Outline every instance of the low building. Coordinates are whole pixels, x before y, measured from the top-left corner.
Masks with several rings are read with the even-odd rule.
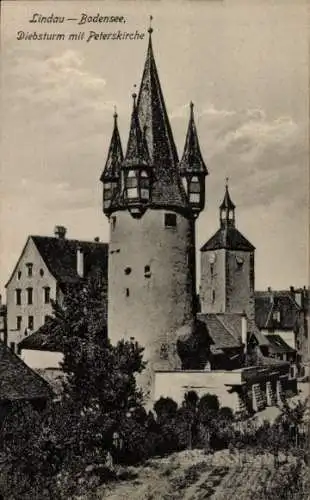
[[[0,344],[0,369],[1,373],[0,394],[0,412],[2,420],[15,403],[31,403],[37,409],[43,409],[48,401],[53,398],[54,394],[49,383],[31,369],[1,341]]]
[[[292,287],[288,290],[273,290],[269,288],[265,291],[255,291],[255,321],[258,328],[269,338],[277,342],[276,338],[280,337],[285,344],[291,348],[291,351],[287,350],[286,352],[291,362],[293,357],[293,351],[295,351],[295,362],[297,366],[299,376],[309,375],[309,363],[310,359],[309,342],[309,292],[306,288],[300,289],[295,289]],[[276,347],[273,341],[273,354],[281,355],[279,350],[276,354]]]
[[[29,236],[16,265],[6,285],[7,297],[7,342],[13,352],[17,352],[17,346],[27,336],[41,327],[52,313],[52,299],[61,302],[63,296],[70,287],[89,276],[94,275],[103,280],[107,278],[108,245],[97,240],[90,242],[66,238],[66,229],[62,226],[56,226],[54,237],[42,236]]]

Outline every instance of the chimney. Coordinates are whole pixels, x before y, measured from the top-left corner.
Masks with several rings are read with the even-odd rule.
[[[84,255],[83,250],[80,245],[77,248],[77,258],[76,262],[77,268],[77,273],[82,279],[84,276]]]
[[[269,292],[273,291],[272,290],[270,286],[267,288],[268,293]]]
[[[247,349],[247,342],[248,324],[247,317],[245,311],[243,311],[241,318],[241,335],[242,343],[244,347],[244,352],[246,355]]]
[[[66,234],[67,230],[64,226],[55,226],[54,233],[55,236],[59,239],[65,239]]]
[[[294,293],[294,286],[290,286],[290,292],[293,293]]]

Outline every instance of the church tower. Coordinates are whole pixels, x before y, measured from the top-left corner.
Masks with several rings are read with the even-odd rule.
[[[181,365],[176,346],[178,331],[183,328],[191,329],[196,310],[195,275],[195,220],[204,207],[205,179],[207,172],[201,156],[194,122],[193,109],[191,105],[189,127],[183,157],[180,163],[169,122],[152,48],[152,28],[150,28],[146,59],[138,95],[133,94],[132,110],[128,142],[124,157],[117,125],[117,117],[114,115],[114,128],[105,168],[101,178],[103,185],[103,209],[110,222],[108,285],[108,334],[113,344],[123,338],[128,340],[133,337],[144,349],[144,358],[147,362],[147,367],[139,378],[139,384],[152,399],[154,369],[179,369]]]
[[[254,319],[254,259],[255,247],[236,229],[235,212],[236,208],[230,197],[227,179],[224,198],[219,208],[220,222],[220,229],[201,247],[201,271],[200,294],[201,309],[203,313],[241,313],[245,311],[249,318]]]

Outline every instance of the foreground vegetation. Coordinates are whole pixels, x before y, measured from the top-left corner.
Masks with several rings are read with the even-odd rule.
[[[62,396],[56,401],[50,402],[44,411],[36,411],[30,404],[13,405],[1,427],[1,451],[0,491],[5,499],[64,500],[70,498],[105,498],[116,483],[130,487],[150,470],[156,486],[153,492],[136,489],[140,497],[133,491],[126,498],[164,499],[183,498],[208,498],[216,493],[220,484],[224,496],[215,498],[227,498],[229,485],[236,478],[247,487],[253,487],[253,473],[259,468],[262,483],[259,498],[294,498],[296,487],[302,495],[304,469],[307,465],[306,429],[304,422],[306,405],[301,403],[292,408],[287,403],[274,423],[236,422],[229,408],[220,408],[216,396],[206,395],[200,398],[192,391],[186,394],[180,408],[171,398],[162,398],[155,403],[153,412],[147,413],[143,407],[143,395],[136,385],[135,376],[143,370],[142,350],[133,340],[112,346],[107,339],[101,296],[102,291],[97,283],[89,282],[80,289],[68,294],[62,306],[54,305],[57,324],[49,334],[61,336],[64,342],[64,377]],[[183,469],[177,459],[182,450],[193,450],[199,457],[199,462],[187,463]],[[229,456],[230,462],[216,464],[212,460],[224,453]],[[161,496],[160,482],[169,485]],[[263,463],[263,457],[269,457],[267,468]],[[182,496],[174,496],[176,491],[182,491]],[[167,468],[161,469],[166,462]]]

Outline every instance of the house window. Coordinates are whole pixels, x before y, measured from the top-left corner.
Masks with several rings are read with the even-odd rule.
[[[15,290],[16,300],[16,305],[21,305],[21,294],[22,290],[21,289],[17,289]]]
[[[40,276],[43,277],[44,275],[44,271],[41,267],[40,272]]]
[[[28,316],[28,328],[29,330],[33,330],[34,326],[34,317],[32,316]]]
[[[44,290],[44,302],[45,304],[49,304],[50,302],[50,287],[44,287],[43,292]]]
[[[165,216],[165,227],[176,227],[177,223],[177,221],[176,214],[170,213],[166,213]]]
[[[210,271],[211,279],[213,279],[214,275],[214,265],[212,262],[210,265]]]
[[[17,316],[16,321],[16,326],[17,330],[21,330],[22,318],[22,316]]]
[[[32,277],[33,273],[33,264],[31,263],[27,263],[26,265],[27,269],[27,273],[28,277]]]
[[[15,353],[15,342],[10,342],[10,348],[13,353]]]
[[[33,303],[33,288],[27,288],[27,303],[28,305],[32,305]]]
[[[22,275],[22,273],[19,269],[17,276],[18,280],[20,280]]]

